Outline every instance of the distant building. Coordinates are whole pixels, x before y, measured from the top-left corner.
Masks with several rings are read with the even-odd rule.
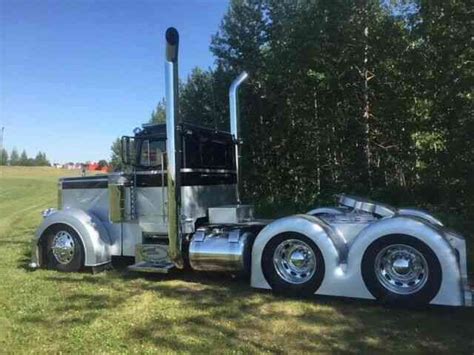
[[[102,165],[97,162],[90,162],[87,167],[87,170],[97,172],[101,172],[105,173],[109,172],[109,166],[107,165]]]
[[[70,162],[67,163],[63,165],[63,168],[66,169],[71,170],[78,169],[76,165],[76,163]]]

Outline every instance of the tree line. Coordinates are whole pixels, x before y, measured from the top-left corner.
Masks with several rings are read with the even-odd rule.
[[[228,89],[231,81],[244,69],[251,75],[241,91],[242,166],[244,195],[248,201],[258,201],[261,207],[271,206],[280,213],[332,201],[335,193],[344,192],[361,194],[395,204],[413,204],[457,212],[474,216],[474,143],[472,37],[468,28],[474,11],[467,0],[445,0],[441,2],[425,0],[382,1],[370,0],[232,0],[209,47],[216,59],[215,68],[205,70],[196,68],[180,86],[180,113],[183,120],[228,130]],[[164,102],[160,101],[150,121],[164,122]]]
[[[22,151],[21,154],[14,148],[9,155],[8,151],[6,149],[2,149],[0,153],[0,165],[23,166],[50,166],[50,163],[45,153],[41,152],[42,151],[38,152],[34,158],[29,158],[25,150]]]

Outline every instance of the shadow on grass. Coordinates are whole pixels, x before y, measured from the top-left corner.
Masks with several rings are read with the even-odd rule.
[[[274,295],[270,292],[250,289],[247,282],[241,279],[233,279],[227,275],[207,273],[174,272],[168,275],[137,275],[122,270],[109,272],[101,277],[84,274],[79,277],[72,277],[67,274],[48,273],[44,280],[60,283],[85,284],[116,289],[120,295],[110,296],[87,294],[70,295],[55,311],[59,313],[70,310],[85,314],[79,318],[66,318],[61,321],[89,323],[105,311],[119,307],[131,297],[151,292],[157,302],[174,305],[164,317],[162,313],[153,314],[146,322],[131,326],[127,334],[130,341],[147,343],[162,350],[203,352],[219,350],[253,351],[257,352],[320,351],[411,351],[442,352],[449,351],[472,352],[474,348],[474,308],[433,307],[417,310],[387,308],[368,301],[319,296],[304,298],[291,298]]]
[[[39,273],[35,276],[59,289],[68,289],[59,302],[52,304],[48,317],[32,313],[21,318],[28,325],[40,324],[46,327],[67,326],[88,326],[100,317],[106,317],[109,312],[121,312],[124,305],[133,297],[141,300],[140,296],[146,293],[152,295],[152,304],[170,306],[163,311],[146,315],[146,321],[131,324],[125,335],[130,343],[145,343],[154,348],[164,351],[180,351],[203,352],[215,351],[262,352],[357,352],[361,351],[436,352],[454,351],[471,354],[474,350],[474,308],[432,307],[416,310],[387,308],[370,301],[318,296],[306,298],[294,298],[275,296],[271,292],[251,289],[248,280],[243,278],[233,278],[226,274],[184,271],[176,271],[167,275],[139,274],[128,272],[123,265],[102,275],[93,275],[87,272],[79,274],[69,274],[50,271]],[[19,268],[26,269],[30,258],[30,250],[28,241],[5,241],[6,248],[21,248],[22,252],[17,260]]]

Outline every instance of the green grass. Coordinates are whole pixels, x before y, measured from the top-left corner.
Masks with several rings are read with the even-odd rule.
[[[252,290],[245,281],[222,275],[177,272],[166,277],[134,275],[123,270],[109,271],[95,275],[88,273],[69,274],[43,270],[31,272],[26,269],[30,250],[30,239],[40,221],[40,211],[49,206],[55,206],[57,177],[65,172],[44,168],[0,168],[0,321],[0,352],[22,353],[43,352],[89,353],[94,352],[126,352],[145,353],[168,352],[217,353],[239,352],[435,352],[474,353],[474,309],[438,307],[420,310],[388,309],[372,302],[323,297],[296,299],[277,297],[268,292]]]

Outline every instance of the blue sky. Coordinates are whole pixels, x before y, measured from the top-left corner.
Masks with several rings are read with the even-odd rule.
[[[209,50],[211,35],[215,34],[229,3],[224,0],[0,0],[0,125],[5,127],[5,146],[9,151],[14,147],[33,155],[40,150],[45,152],[51,161],[58,162],[110,159],[110,144],[117,137],[131,133],[133,128],[148,120],[151,112],[164,93],[164,33],[167,27],[174,26],[180,31],[180,75],[183,79],[194,66],[206,68],[213,65],[214,60]]]

